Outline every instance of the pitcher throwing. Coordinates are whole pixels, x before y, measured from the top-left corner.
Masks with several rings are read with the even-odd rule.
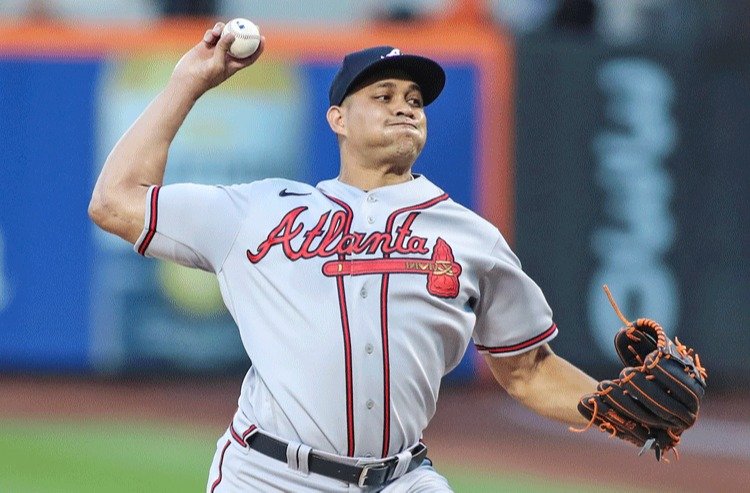
[[[279,178],[232,186],[177,184],[162,186],[169,146],[193,105],[204,93],[259,59],[265,42],[251,58],[239,60],[226,54],[233,38],[220,22],[180,60],[165,88],[112,149],[95,187],[89,211],[96,224],[134,244],[136,252],[215,273],[252,364],[242,385],[238,409],[217,448],[207,483],[208,492],[331,491],[450,492],[448,482],[433,468],[420,437],[435,412],[441,378],[458,364],[471,340],[484,355],[499,383],[514,397],[541,415],[583,428],[589,420],[576,409],[582,395],[597,392],[597,382],[552,352],[547,343],[559,333],[540,288],[526,275],[497,228],[453,200],[424,176],[412,173],[412,167],[427,141],[426,107],[442,93],[446,74],[437,62],[387,46],[367,49],[346,55],[330,87],[327,120],[340,146],[340,176],[312,185]]]

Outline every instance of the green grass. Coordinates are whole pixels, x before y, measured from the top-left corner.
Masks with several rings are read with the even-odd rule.
[[[586,486],[580,484],[559,482],[553,479],[547,479],[540,477],[525,476],[515,473],[501,474],[497,472],[493,474],[477,469],[456,468],[456,466],[438,467],[439,472],[445,476],[456,493],[567,493],[600,493],[603,489],[592,485]],[[618,493],[624,493],[632,491],[618,488],[614,490],[610,487],[607,491],[618,491]]]
[[[204,492],[208,471],[218,436],[211,437],[205,433],[191,434],[187,429],[173,432],[165,428],[141,423],[84,423],[69,424],[0,422],[0,491],[17,493],[156,492]]]
[[[204,492],[209,467],[219,433],[214,430],[192,430],[184,428],[170,430],[166,427],[143,423],[109,423],[103,422],[63,423],[0,421],[0,492],[18,493],[159,492]],[[517,475],[500,475],[453,465],[441,465],[437,468],[448,480],[457,493],[492,492],[536,493],[566,493],[596,491],[593,486],[589,488],[573,484],[561,484],[555,481]]]

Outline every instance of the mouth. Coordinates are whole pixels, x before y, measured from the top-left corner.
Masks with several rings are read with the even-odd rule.
[[[396,122],[388,125],[388,126],[399,127],[403,127],[411,129],[418,130],[418,128],[415,124],[407,122]]]

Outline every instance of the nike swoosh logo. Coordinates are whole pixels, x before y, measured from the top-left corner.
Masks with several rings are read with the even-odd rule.
[[[285,188],[279,192],[279,196],[281,197],[292,196],[304,196],[311,195],[311,193],[306,193],[290,192]]]

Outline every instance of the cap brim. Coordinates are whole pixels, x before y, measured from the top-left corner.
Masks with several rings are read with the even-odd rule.
[[[343,100],[355,88],[364,81],[375,76],[380,72],[397,69],[402,70],[407,74],[419,85],[422,95],[424,105],[426,106],[433,102],[441,93],[445,85],[446,77],[443,68],[436,62],[428,58],[415,55],[399,55],[384,57],[368,66],[350,83],[341,99]]]

